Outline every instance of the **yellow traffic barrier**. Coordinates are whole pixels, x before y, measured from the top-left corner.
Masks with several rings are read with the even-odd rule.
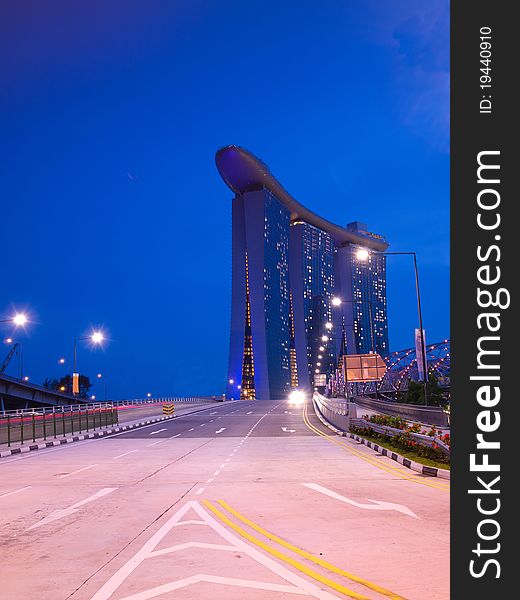
[[[163,413],[164,415],[175,416],[174,411],[175,413],[175,408],[173,403],[169,403],[167,404],[163,404]]]

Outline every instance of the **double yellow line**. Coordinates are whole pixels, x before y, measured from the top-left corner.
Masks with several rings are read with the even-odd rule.
[[[422,479],[416,475],[411,475],[411,471],[392,465],[385,461],[369,455],[364,452],[358,451],[349,444],[321,431],[312,424],[308,417],[308,412],[307,403],[304,403],[302,415],[305,424],[310,430],[324,438],[328,441],[346,450],[372,465],[385,471],[394,476],[398,475],[401,479],[411,481],[429,487],[446,491],[450,489],[448,484],[438,481],[429,481]]]
[[[233,521],[224,513],[207,500],[203,500],[203,504],[220,520],[244,538],[280,560],[290,565],[311,578],[355,600],[369,600],[369,598],[326,577],[273,547],[251,534]],[[378,593],[392,600],[405,600],[403,597],[374,583],[343,570],[289,543],[264,529],[234,509],[221,499],[216,502],[229,513],[246,525],[260,534],[296,554],[326,569]]]

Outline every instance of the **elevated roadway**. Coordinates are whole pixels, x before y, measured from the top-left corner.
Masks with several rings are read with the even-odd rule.
[[[134,600],[157,599],[266,600],[304,596],[321,599],[348,598],[379,600],[447,600],[449,596],[449,482],[418,475],[348,439],[332,435],[313,414],[310,404],[294,408],[283,402],[225,402],[196,413],[98,440],[82,442],[0,461],[0,543],[3,596],[15,599]]]

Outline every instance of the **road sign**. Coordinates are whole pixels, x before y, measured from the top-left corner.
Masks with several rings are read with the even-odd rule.
[[[326,386],[327,383],[326,378],[327,377],[325,373],[321,373],[319,374],[315,374],[314,377],[314,385],[317,387],[322,387]]]
[[[343,372],[345,382],[360,382],[377,381],[381,379],[386,371],[387,365],[380,355],[376,353],[371,353],[367,354],[355,354],[343,356]]]
[[[163,404],[162,411],[163,409],[163,414],[167,415],[171,415],[174,416],[174,412],[175,410],[174,405],[173,403],[169,403],[167,404]]]

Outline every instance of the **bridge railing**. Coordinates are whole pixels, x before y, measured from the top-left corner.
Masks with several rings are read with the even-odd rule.
[[[349,431],[350,419],[352,416],[356,417],[355,407],[345,398],[328,398],[316,392],[313,394],[313,400],[315,407],[324,419],[342,431],[346,432]]]
[[[64,437],[68,434],[89,432],[119,423],[119,413],[117,408],[110,403],[97,403],[97,404],[65,406],[41,409],[35,409],[18,413],[10,411],[0,416],[0,443],[9,446],[14,443],[24,444],[34,442],[38,439],[48,440]]]
[[[124,421],[133,415],[127,415],[125,408],[149,408],[153,412],[161,413],[161,405],[168,404],[198,403],[222,401],[222,396],[193,396],[191,397],[169,397],[123,400],[48,407],[39,407],[28,409],[11,410],[0,413],[0,444],[6,444],[34,442],[38,439],[46,440],[50,438],[55,439],[70,434],[87,432],[119,423],[120,417]]]

